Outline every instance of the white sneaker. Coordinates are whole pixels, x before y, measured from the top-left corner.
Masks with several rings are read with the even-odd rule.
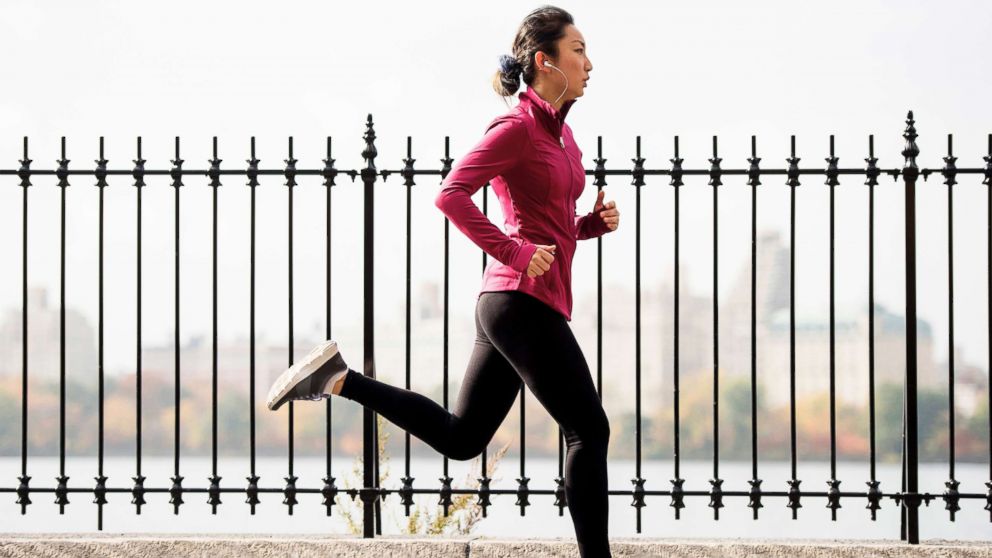
[[[286,402],[292,400],[320,400],[330,396],[325,391],[326,387],[334,385],[350,371],[338,350],[337,342],[330,340],[326,340],[317,345],[301,360],[295,363],[277,378],[268,392],[267,405],[270,410],[276,410]]]

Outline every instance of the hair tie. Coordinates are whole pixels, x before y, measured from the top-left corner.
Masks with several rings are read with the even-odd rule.
[[[522,67],[514,56],[504,54],[499,56],[499,64],[501,72],[507,75],[514,76],[522,70]]]

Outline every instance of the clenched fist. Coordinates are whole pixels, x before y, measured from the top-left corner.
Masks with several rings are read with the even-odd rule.
[[[550,269],[550,265],[554,260],[554,253],[556,249],[556,245],[536,245],[537,249],[534,253],[527,269],[527,273],[528,277],[534,277],[542,275]]]

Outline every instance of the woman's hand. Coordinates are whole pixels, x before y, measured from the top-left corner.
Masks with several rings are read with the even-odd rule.
[[[604,204],[602,200],[605,194],[605,190],[600,190],[596,201],[594,205],[593,213],[599,215],[610,231],[616,231],[619,225],[619,212],[616,208],[616,203],[612,200]]]
[[[550,269],[550,265],[554,260],[554,253],[556,249],[556,245],[536,245],[537,249],[534,253],[528,266],[527,271],[528,277],[534,277],[542,275]]]

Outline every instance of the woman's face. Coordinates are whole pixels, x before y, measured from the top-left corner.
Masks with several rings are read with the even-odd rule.
[[[582,34],[575,26],[570,24],[566,28],[565,36],[557,42],[558,52],[557,61],[546,58],[537,61],[542,67],[544,59],[550,60],[567,78],[568,88],[562,96],[562,102],[582,96],[592,67],[591,62],[587,55],[585,42]],[[548,66],[543,66],[544,75],[548,83],[547,87],[556,97],[565,85],[565,81],[561,73]]]

